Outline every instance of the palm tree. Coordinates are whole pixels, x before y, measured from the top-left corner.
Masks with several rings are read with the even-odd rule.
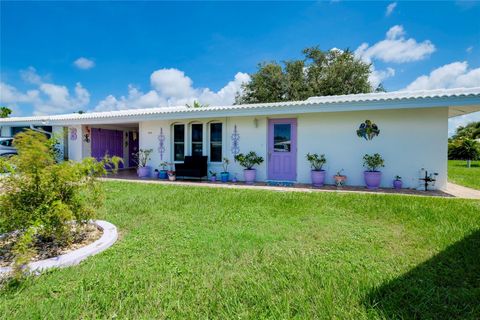
[[[467,160],[467,167],[470,168],[471,166],[471,160],[475,160],[479,158],[480,154],[478,143],[477,141],[470,139],[461,139],[461,140],[457,148],[457,155],[463,159]]]

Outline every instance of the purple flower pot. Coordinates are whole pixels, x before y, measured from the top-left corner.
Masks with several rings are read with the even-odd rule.
[[[321,187],[323,186],[325,181],[325,177],[326,171],[324,170],[316,171],[318,170],[313,170],[311,171],[311,175],[312,185],[315,187]]]
[[[229,172],[221,172],[220,174],[221,178],[221,182],[224,183],[228,182],[229,178]]]
[[[381,177],[382,173],[379,171],[365,171],[364,174],[365,182],[368,189],[378,189],[381,183]]]
[[[255,182],[256,176],[256,169],[245,169],[244,172],[245,183],[249,184],[253,184]]]
[[[216,180],[216,176],[211,176],[210,179],[211,182],[216,182],[217,178]]]
[[[395,180],[394,179],[393,184],[394,189],[398,190],[402,188],[403,182],[402,184],[402,180]]]
[[[152,169],[148,166],[144,166],[146,167],[139,167],[137,170],[137,174],[139,178],[145,178],[150,176],[150,170]]]

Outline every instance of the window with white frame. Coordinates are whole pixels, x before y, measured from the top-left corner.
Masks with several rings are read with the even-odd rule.
[[[222,123],[210,123],[210,161],[213,162],[221,162],[222,160]]]
[[[191,125],[191,155],[194,156],[202,156],[203,154],[203,124],[199,123],[196,123]]]
[[[177,124],[173,126],[173,141],[174,161],[183,161],[185,156],[185,125],[183,124]]]

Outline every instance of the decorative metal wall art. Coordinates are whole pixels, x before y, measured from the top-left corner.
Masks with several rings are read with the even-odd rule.
[[[163,128],[160,128],[160,133],[157,138],[158,138],[159,143],[158,147],[158,151],[160,156],[160,160],[163,160],[163,158],[165,151],[165,136],[163,132]]]
[[[75,128],[71,127],[70,130],[70,140],[72,141],[76,141],[77,139],[77,128]]]
[[[379,135],[380,131],[377,125],[370,120],[365,120],[365,122],[361,124],[359,128],[356,132],[358,137],[363,138],[366,140],[371,140],[375,137]]]
[[[240,148],[239,144],[240,136],[238,132],[237,127],[238,126],[234,125],[234,129],[232,134],[231,137],[231,152],[233,156],[234,160],[235,158],[235,156],[240,153]]]

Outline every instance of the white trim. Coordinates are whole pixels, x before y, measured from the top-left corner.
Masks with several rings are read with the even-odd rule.
[[[118,238],[118,234],[116,226],[106,221],[101,220],[97,220],[92,222],[103,230],[103,234],[99,239],[90,244],[68,253],[55,257],[30,263],[28,264],[29,272],[38,273],[47,269],[54,268],[61,268],[79,264],[82,261],[91,256],[99,253],[105,250],[114,244]],[[0,267],[0,275],[12,272],[12,267]]]
[[[251,104],[227,106],[214,106],[199,108],[188,108],[184,106],[126,110],[103,112],[95,112],[80,114],[72,114],[45,116],[19,117],[0,119],[0,123],[8,124],[12,126],[33,124],[50,125],[63,125],[107,123],[131,123],[150,120],[168,120],[212,118],[242,116],[277,115],[285,115],[305,113],[358,111],[394,109],[411,109],[445,107],[449,108],[450,116],[480,111],[480,87],[474,88],[461,88],[417,91],[403,91],[384,93],[377,93],[316,97],[301,101]]]

